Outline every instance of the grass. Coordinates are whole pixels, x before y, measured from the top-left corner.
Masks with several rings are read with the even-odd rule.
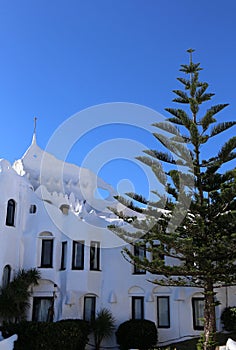
[[[192,339],[176,343],[174,343],[164,347],[161,347],[157,350],[196,350],[197,348],[197,343],[199,338],[194,338]],[[233,333],[217,333],[217,345],[225,345],[228,338],[231,338],[236,341],[236,334],[235,332]]]

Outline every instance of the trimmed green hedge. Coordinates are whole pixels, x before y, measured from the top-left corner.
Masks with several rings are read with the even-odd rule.
[[[15,343],[14,350],[84,350],[84,349],[88,341],[88,337],[90,330],[88,323],[83,320],[75,319],[77,320],[63,320],[56,322],[49,323],[47,322],[38,322],[24,321],[17,324],[5,324],[0,328],[4,337],[8,337],[14,334],[18,334],[18,339]]]
[[[149,320],[141,320],[133,319],[120,324],[116,333],[117,342],[120,346],[120,350],[135,349],[139,349],[144,350],[152,348],[156,345],[158,339],[157,334],[157,329],[155,323]]]
[[[224,330],[228,331],[232,331],[236,330],[236,306],[232,306],[234,307],[226,307],[223,311],[221,315],[221,321],[223,324],[223,326]]]

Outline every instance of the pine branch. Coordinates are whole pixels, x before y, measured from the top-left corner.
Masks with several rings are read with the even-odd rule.
[[[120,196],[114,196],[115,199],[125,206],[125,207],[137,212],[142,213],[143,209],[134,205],[135,204],[131,201],[126,200],[124,197]]]
[[[180,135],[182,136],[176,136],[171,138],[172,141],[180,143],[185,143],[183,144],[189,143],[191,142],[191,138],[190,138],[186,136]]]
[[[189,65],[183,64],[181,66],[180,71],[181,71],[187,74],[191,74],[199,71],[203,69],[201,68],[200,67],[200,63],[196,63],[190,62],[190,64]]]
[[[191,124],[191,120],[185,111],[181,109],[166,108],[165,110],[176,117],[177,118],[181,121],[181,125],[183,125],[189,130]],[[168,120],[172,121],[169,119],[168,119]]]
[[[168,132],[169,133],[173,134],[174,135],[180,136],[179,130],[173,125],[171,123],[167,122],[160,122],[152,124],[152,126],[156,127]]]
[[[190,89],[190,81],[181,77],[176,79],[183,84],[184,86],[185,84],[185,89],[188,90]]]
[[[221,133],[235,125],[236,125],[236,121],[231,121],[229,122],[218,123],[216,126],[215,125],[212,129],[210,133],[209,137],[212,137],[217,135]]]
[[[208,93],[204,94],[200,97],[198,97],[200,98],[196,101],[200,104],[203,102],[211,100],[211,98],[216,94],[212,93]]]
[[[189,99],[188,95],[184,92],[180,90],[173,90],[174,93],[180,97],[172,100],[174,101],[172,102],[177,102],[186,104],[189,103]]]
[[[219,104],[214,106],[213,106],[209,109],[207,111],[205,115],[199,122],[200,125],[202,125],[203,131],[204,132],[206,131],[210,124],[216,122],[216,119],[212,117],[229,105],[227,104]]]
[[[178,125],[183,125],[182,121],[178,118],[176,117],[172,117],[174,118],[168,118],[167,121],[174,123]]]
[[[155,174],[158,179],[161,183],[161,184],[165,184],[166,182],[166,176],[164,171],[163,171],[161,163],[158,161],[153,160],[149,157],[143,156],[138,156],[140,157],[136,157],[136,159],[149,166]]]
[[[188,150],[186,146],[173,141],[170,139],[161,134],[153,133],[153,134],[169,151],[174,153],[175,154],[180,158],[186,161],[186,165],[187,165],[191,166],[192,162],[192,159],[190,151]]]
[[[197,90],[195,97],[198,103],[201,103],[202,102],[201,98],[203,94],[204,94],[207,89],[209,85],[206,83],[202,83],[201,87]]]
[[[127,192],[126,195],[133,199],[133,200],[138,201],[138,202],[146,205],[147,203],[148,205],[148,200],[144,197],[141,195],[139,195],[133,192]]]
[[[143,152],[151,156],[152,157],[164,162],[171,164],[176,164],[176,162],[172,156],[170,154],[162,152],[155,150],[146,150]]]
[[[236,136],[234,136],[225,143],[218,154],[218,157],[221,163],[225,163],[235,158],[236,157],[236,153],[231,152],[236,148]]]

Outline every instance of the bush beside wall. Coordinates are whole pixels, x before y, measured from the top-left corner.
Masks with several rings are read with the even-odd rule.
[[[120,350],[135,349],[139,349],[144,350],[149,349],[155,346],[158,340],[157,335],[157,329],[155,323],[149,320],[139,320],[133,319],[135,320],[130,320],[123,323],[119,325],[117,332],[116,331],[117,342],[120,346]]]
[[[232,306],[234,307],[226,307],[223,311],[221,315],[221,321],[223,325],[224,330],[228,331],[232,331],[236,330],[236,306]]]
[[[88,341],[88,335],[90,331],[88,323],[82,320],[63,320],[53,323],[24,321],[17,324],[5,324],[0,328],[4,337],[8,337],[14,334],[18,334],[18,339],[15,343],[14,350],[84,350],[84,349]]]

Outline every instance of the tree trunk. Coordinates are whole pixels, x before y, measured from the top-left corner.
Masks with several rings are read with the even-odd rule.
[[[216,325],[215,304],[215,300],[214,298],[215,294],[212,281],[207,281],[204,288],[204,295],[205,299],[204,310],[204,338],[203,349],[206,350],[215,350],[216,342],[215,344],[216,336]]]

